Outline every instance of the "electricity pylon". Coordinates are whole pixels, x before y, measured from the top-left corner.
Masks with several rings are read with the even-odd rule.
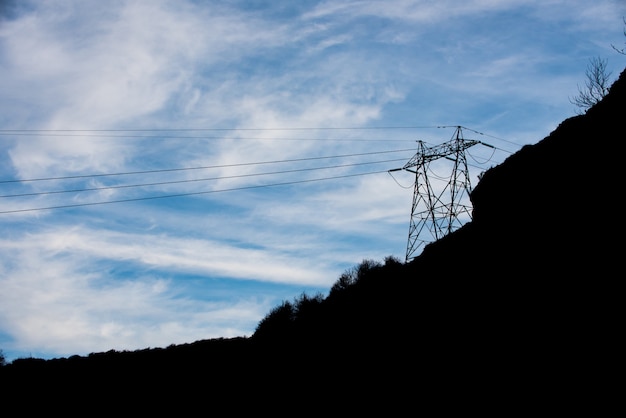
[[[427,148],[423,141],[418,141],[418,152],[401,168],[389,170],[390,172],[395,171],[405,170],[415,174],[414,190],[406,254],[406,263],[414,258],[416,252],[422,245],[439,239],[462,226],[462,218],[466,216],[471,219],[471,203],[469,199],[471,187],[465,154],[465,150],[481,142],[474,140],[465,140],[462,136],[462,126],[457,126],[451,141]],[[452,170],[446,185],[441,189],[433,187],[428,175],[430,162],[443,158],[452,162]],[[441,180],[442,176],[433,176]]]

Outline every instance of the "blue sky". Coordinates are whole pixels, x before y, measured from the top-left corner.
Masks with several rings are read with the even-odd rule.
[[[624,47],[625,2],[608,0],[298,1],[65,1],[4,1],[0,7],[0,284],[0,347],[8,361],[21,357],[55,358],[106,351],[161,347],[211,338],[249,335],[272,307],[303,294],[326,293],[341,274],[366,258],[381,262],[388,256],[405,259],[414,177],[406,171],[387,173],[405,164],[416,153],[418,139],[432,147],[450,140],[460,125],[465,139],[477,139],[496,148],[479,145],[467,149],[471,185],[476,185],[480,172],[500,163],[523,145],[538,142],[578,110],[570,101],[585,80],[585,69],[592,57],[605,59],[614,79],[625,68],[626,58],[611,47]],[[431,164],[433,178],[450,175],[444,161]]]

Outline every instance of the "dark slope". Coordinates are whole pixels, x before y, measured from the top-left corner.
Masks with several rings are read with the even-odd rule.
[[[473,244],[467,244],[468,258],[482,260],[481,253],[494,254],[502,258],[485,265],[494,268],[512,263],[520,268],[522,273],[538,274],[542,272],[559,274],[582,273],[581,267],[604,268],[597,262],[599,257],[610,263],[610,258],[606,259],[614,245],[615,235],[621,233],[621,227],[614,209],[621,206],[618,170],[623,164],[623,142],[626,136],[622,125],[626,115],[626,77],[623,73],[612,86],[609,95],[585,114],[567,119],[546,138],[534,145],[527,145],[500,165],[487,171],[470,196],[474,207],[473,220],[468,228],[476,232],[468,238]],[[426,253],[438,252],[441,256],[440,243],[435,243]],[[547,263],[542,266],[537,262],[545,259]]]
[[[427,246],[421,255],[407,265],[392,261],[365,270],[358,280],[331,293],[327,298],[300,304],[298,311],[266,318],[252,338],[208,340],[160,349],[102,353],[66,359],[22,361],[0,368],[1,391],[12,404],[23,394],[22,407],[82,412],[86,401],[100,413],[138,412],[143,414],[194,411],[225,413],[268,412],[307,415],[317,412],[377,413],[447,411],[512,413],[511,412],[586,410],[598,413],[616,390],[606,382],[605,372],[615,370],[621,322],[619,318],[621,227],[616,208],[621,208],[618,168],[622,166],[623,119],[626,106],[626,76],[623,72],[603,101],[584,114],[566,120],[540,143],[526,146],[498,166],[487,171],[472,193],[474,220],[447,237]]]

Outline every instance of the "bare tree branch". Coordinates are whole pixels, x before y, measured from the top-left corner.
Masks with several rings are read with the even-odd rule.
[[[570,98],[570,102],[581,109],[581,113],[587,110],[602,100],[608,93],[610,85],[610,77],[611,73],[606,71],[607,61],[597,57],[590,60],[585,73],[587,79],[584,87],[578,86],[579,93],[575,98]]]
[[[626,48],[617,49],[619,48],[615,47],[617,46],[611,45],[614,50],[623,55],[626,55]],[[624,24],[626,25],[626,18],[623,17]],[[626,37],[626,27],[623,32]]]

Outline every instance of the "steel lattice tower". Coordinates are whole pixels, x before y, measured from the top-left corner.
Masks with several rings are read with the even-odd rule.
[[[482,142],[474,140],[465,140],[462,136],[462,128],[458,125],[451,140],[445,143],[427,148],[424,142],[418,141],[418,149],[416,154],[401,168],[389,171],[396,171],[405,170],[415,174],[414,190],[411,213],[406,256],[407,262],[414,258],[416,252],[421,246],[439,239],[462,226],[464,215],[471,219],[471,203],[469,199],[471,188],[465,153],[466,149]],[[430,162],[443,158],[452,162],[451,173],[444,188],[435,188],[428,175]],[[441,183],[443,178],[433,175]]]

